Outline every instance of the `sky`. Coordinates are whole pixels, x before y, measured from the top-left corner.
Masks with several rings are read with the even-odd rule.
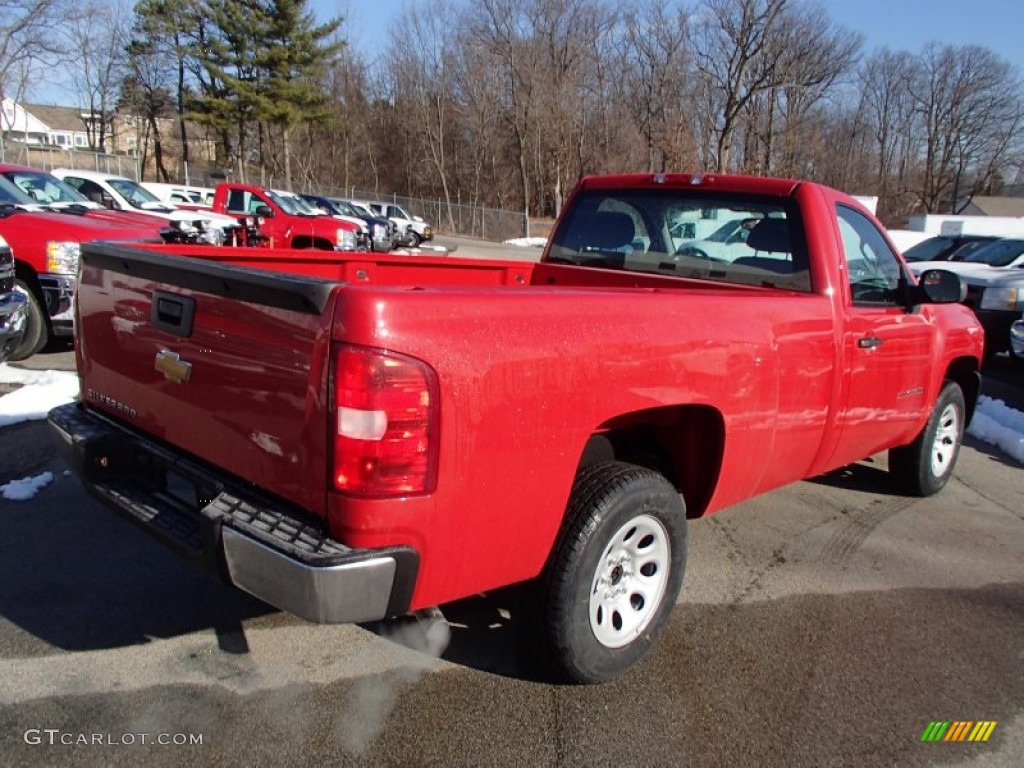
[[[928,41],[961,45],[973,44],[985,46],[1015,67],[1024,77],[1024,2],[1020,0],[976,0],[970,3],[951,0],[793,0],[798,3],[820,1],[835,22],[863,35],[865,53],[870,54],[884,47],[918,54]],[[410,45],[416,42],[402,35],[402,16],[410,7],[430,8],[432,0],[310,0],[310,7],[321,20],[340,15],[345,19],[344,34],[352,46],[373,62],[378,52],[389,44],[394,33]],[[41,84],[34,87],[29,99],[49,103],[71,103],[73,97],[59,86]],[[698,0],[682,0],[692,8]]]
[[[833,20],[863,35],[865,51],[869,54],[884,47],[918,54],[927,42],[949,43],[957,46],[972,44],[985,46],[1017,68],[1024,76],[1024,3],[1020,0],[975,0],[969,3],[959,0],[820,0]],[[371,3],[354,0],[310,0],[320,18],[341,15],[348,19],[348,36],[354,47],[368,54],[390,42],[389,29],[400,28],[402,12],[412,6],[429,7],[432,0],[375,0]],[[691,7],[696,0],[685,0]]]

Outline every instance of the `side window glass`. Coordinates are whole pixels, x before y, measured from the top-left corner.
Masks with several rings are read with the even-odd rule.
[[[103,204],[104,200],[103,190],[98,183],[83,179],[74,179],[78,182],[77,186],[78,190],[91,201],[96,203]],[[69,183],[73,180],[68,179]]]
[[[899,261],[874,223],[858,211],[844,206],[837,206],[837,213],[846,264],[846,273],[851,289],[852,300],[856,304],[879,305],[901,305],[901,285],[904,275]]]
[[[228,196],[227,211],[235,213],[248,213],[246,201],[247,192],[237,189],[230,189]]]
[[[269,204],[259,196],[253,193],[249,199],[248,206],[248,212],[251,214],[255,214],[260,207],[269,207]],[[251,193],[246,193],[247,197]]]

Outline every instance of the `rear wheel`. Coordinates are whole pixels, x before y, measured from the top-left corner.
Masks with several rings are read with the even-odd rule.
[[[41,351],[45,346],[49,337],[46,316],[38,297],[29,285],[21,280],[17,280],[15,289],[27,298],[24,333],[20,342],[9,356],[9,361],[18,361],[26,359]]]
[[[618,462],[604,462],[584,468],[576,478],[569,504],[565,525],[537,585],[538,591],[533,637],[543,662],[564,678],[576,683],[594,683],[612,679],[639,661],[655,643],[666,624],[681,587],[685,567],[686,523],[684,506],[678,493],[663,476],[646,468]]]
[[[917,496],[929,496],[941,490],[951,477],[961,443],[966,423],[966,408],[963,393],[959,385],[951,381],[947,381],[940,392],[927,423],[916,439],[909,445],[891,449],[889,453],[889,470],[894,480],[904,491]]]

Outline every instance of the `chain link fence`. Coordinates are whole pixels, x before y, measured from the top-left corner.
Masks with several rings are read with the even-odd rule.
[[[456,203],[449,204],[442,200],[381,193],[355,187],[343,188],[309,184],[300,186],[298,192],[367,202],[384,201],[400,205],[412,214],[420,216],[438,232],[474,237],[497,242],[530,235],[527,216],[520,212]],[[58,168],[96,171],[141,180],[138,158],[130,155],[101,153],[48,147],[27,146],[19,143],[5,143],[2,161],[48,171]],[[189,170],[190,182],[194,185],[214,185],[218,182],[211,174],[212,169],[197,166]],[[270,178],[265,186],[273,188],[284,180]],[[173,183],[185,183],[183,178],[178,178]]]
[[[420,216],[438,232],[474,237],[499,242],[528,235],[528,220],[524,213],[457,203],[448,204],[445,200],[413,197],[394,194],[384,194],[354,187],[348,189],[313,185],[305,185],[300,191],[305,194],[316,194],[327,197],[334,197],[365,202],[381,201],[400,205],[411,214]]]
[[[27,146],[23,144],[5,144],[2,161],[8,163],[26,166],[45,171],[50,171],[57,168],[96,171],[138,180],[139,176],[138,158],[130,155],[97,153],[63,149],[56,147]]]

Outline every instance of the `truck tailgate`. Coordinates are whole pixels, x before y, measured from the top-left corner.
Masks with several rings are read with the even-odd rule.
[[[133,427],[216,465],[306,509],[322,514],[325,508],[328,422],[324,412],[335,283],[308,277],[245,270],[223,264],[131,250],[106,244],[84,246],[77,303],[79,364],[83,401]]]

